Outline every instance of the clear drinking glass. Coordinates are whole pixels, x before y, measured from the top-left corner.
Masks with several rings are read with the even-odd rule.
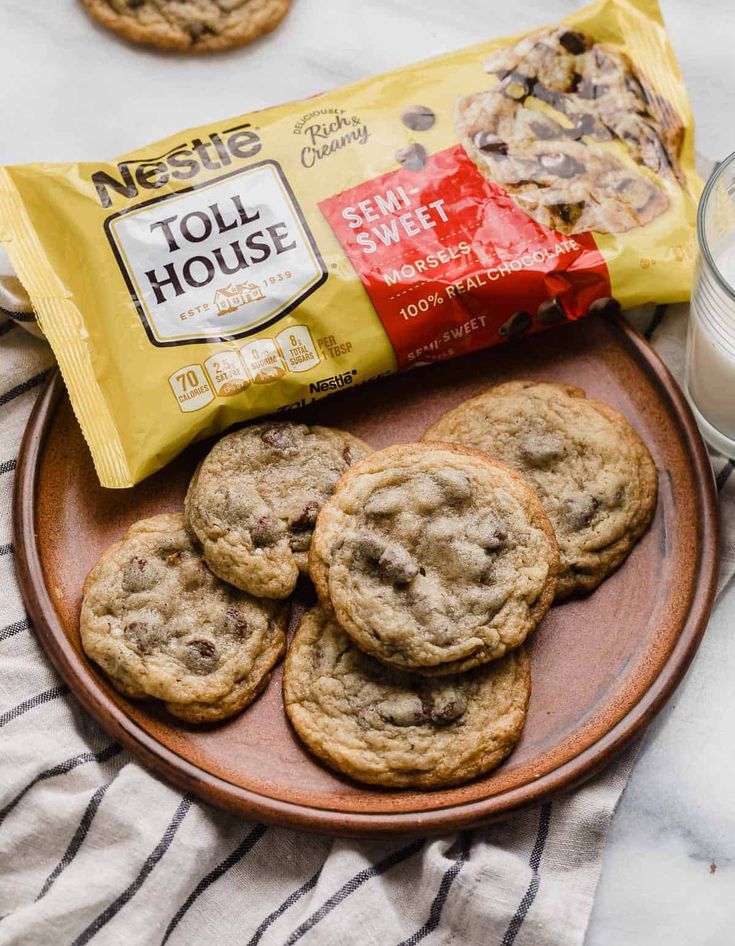
[[[706,185],[699,204],[697,227],[699,251],[692,294],[686,360],[686,386],[690,402],[705,439],[709,444],[728,456],[735,457],[735,153],[718,166]]]

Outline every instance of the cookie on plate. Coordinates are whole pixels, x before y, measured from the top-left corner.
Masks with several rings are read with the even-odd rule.
[[[88,657],[98,664],[122,693],[133,698],[155,698],[164,701],[170,713],[189,722],[213,722],[235,714],[249,704],[267,684],[272,670],[285,651],[287,608],[279,602],[258,600],[223,583],[211,573],[185,527],[182,514],[163,514],[135,523],[121,540],[105,551],[86,579],[80,621],[81,642]]]
[[[286,712],[301,740],[327,765],[360,781],[393,788],[429,788],[452,785],[469,780],[497,766],[509,754],[519,738],[524,724],[531,686],[530,662],[523,647],[501,659],[456,677],[426,678],[387,668],[358,649],[333,620],[317,607],[305,614],[289,649],[284,672],[284,699]]]
[[[619,566],[650,523],[655,510],[657,495],[657,471],[648,449],[624,417],[606,403],[587,398],[583,389],[563,384],[514,381],[493,388],[459,405],[437,420],[424,434],[425,441],[454,441],[496,457],[522,472],[535,487],[555,529],[561,555],[561,570],[557,587],[557,599],[590,591]]]
[[[568,235],[588,231],[618,233],[642,226],[664,213],[670,204],[663,182],[684,183],[678,161],[683,137],[683,124],[669,104],[648,87],[625,54],[582,32],[557,26],[534,34],[496,52],[485,62],[485,70],[496,77],[495,87],[458,99],[454,120],[465,149],[483,174],[503,187],[526,213],[542,224]]]
[[[101,24],[129,40],[163,49],[198,52],[227,49],[246,44],[275,29],[289,10],[291,0],[174,0],[82,0],[86,9]]]
[[[548,610],[555,594],[558,551],[553,529],[536,494],[523,478],[504,464],[453,444],[399,444],[373,453],[349,470],[319,514],[309,557],[309,569],[322,604],[360,648],[389,665],[427,675],[456,673],[500,657],[521,644]]]
[[[345,431],[288,422],[266,422],[242,428],[218,441],[196,471],[186,496],[185,511],[188,525],[201,545],[209,566],[220,578],[254,595],[275,598],[285,598],[292,592],[300,571],[305,573],[314,524],[322,504],[333,492],[338,481],[354,462],[371,451],[368,445]]]

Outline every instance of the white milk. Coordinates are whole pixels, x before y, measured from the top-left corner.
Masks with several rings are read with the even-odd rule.
[[[687,358],[687,386],[690,399],[705,437],[713,446],[731,456],[735,456],[735,232],[731,232],[710,249],[717,270],[730,289],[729,294],[704,259],[700,259],[692,299]]]

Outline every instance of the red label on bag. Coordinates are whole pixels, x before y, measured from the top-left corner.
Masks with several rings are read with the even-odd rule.
[[[611,295],[608,269],[590,233],[567,237],[546,227],[526,215],[503,189],[483,177],[460,145],[429,156],[420,172],[402,168],[361,184],[318,204],[360,277],[395,350],[401,368],[463,355],[507,338],[542,329],[555,322],[582,317],[594,300]]]

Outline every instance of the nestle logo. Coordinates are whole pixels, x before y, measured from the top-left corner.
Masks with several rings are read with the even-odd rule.
[[[222,134],[212,133],[207,141],[197,138],[187,143],[177,145],[158,158],[132,159],[118,163],[119,178],[101,170],[93,173],[92,178],[100,202],[104,208],[112,207],[112,191],[128,199],[138,197],[140,189],[153,190],[163,187],[171,180],[184,181],[197,177],[204,170],[219,170],[232,164],[234,159],[252,158],[262,149],[260,137],[252,130],[249,122],[239,126],[224,130]]]
[[[357,374],[357,371],[353,369],[352,371],[339,375],[329,377],[310,384],[310,393],[322,393],[327,391],[331,391],[351,385],[353,382],[353,376]]]

